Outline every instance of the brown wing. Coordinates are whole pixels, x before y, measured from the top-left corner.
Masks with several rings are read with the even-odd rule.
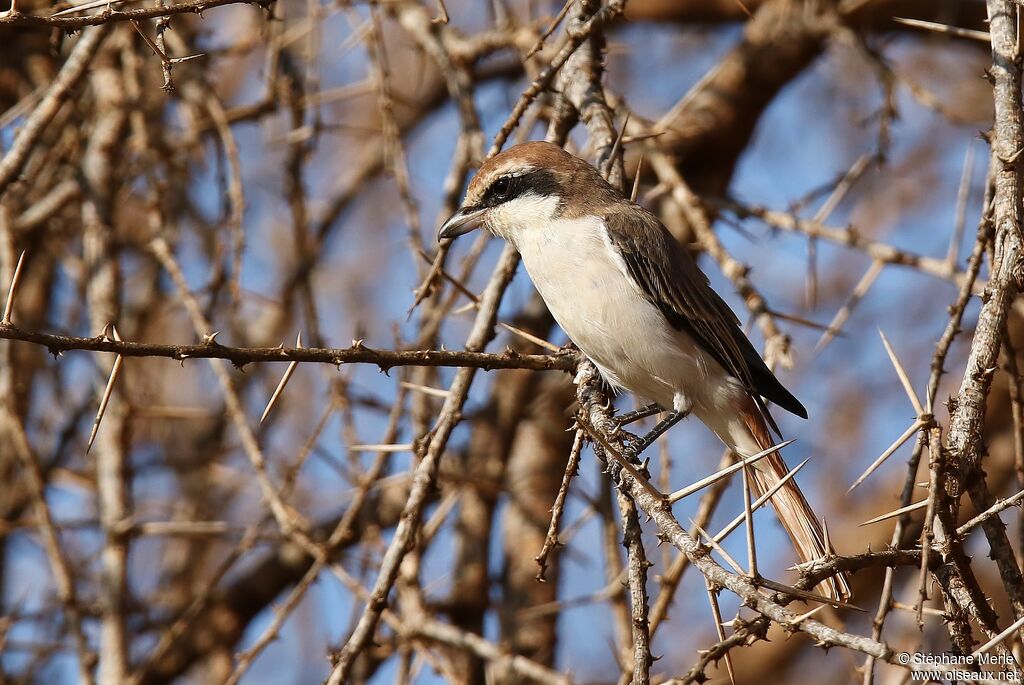
[[[686,332],[729,373],[740,380],[763,410],[762,397],[803,418],[807,417],[806,409],[775,377],[742,331],[739,321],[731,309],[711,287],[707,277],[653,214],[634,205],[633,211],[608,213],[604,218],[611,242],[621,254],[629,274],[650,302],[656,305],[673,327]],[[778,430],[765,409],[766,419]]]

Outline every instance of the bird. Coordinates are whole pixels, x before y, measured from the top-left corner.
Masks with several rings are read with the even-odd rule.
[[[483,162],[469,183],[461,207],[438,229],[438,241],[448,241],[480,227],[514,245],[531,280],[557,323],[616,393],[625,390],[654,403],[629,418],[666,411],[669,415],[635,445],[634,456],[672,425],[692,413],[741,459],[773,447],[780,430],[768,410],[768,401],[806,420],[808,411],[773,374],[744,333],[735,314],[711,286],[706,275],[652,212],[632,201],[605,180],[595,167],[551,142],[535,141],[515,145]],[[790,479],[770,498],[778,517],[792,541],[801,563],[826,557],[831,553],[822,525],[794,479]],[[779,451],[752,463],[752,488],[758,495],[770,491],[789,471]],[[820,593],[842,602],[851,595],[847,578],[839,573],[820,586]]]

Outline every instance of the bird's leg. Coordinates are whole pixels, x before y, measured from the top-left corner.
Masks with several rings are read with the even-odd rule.
[[[613,434],[620,437],[624,445],[624,456],[631,461],[638,461],[637,457],[646,446],[641,438],[622,429],[627,425],[647,417],[652,416],[665,410],[659,403],[651,403],[632,411],[626,412],[614,418],[615,422]]]
[[[624,456],[631,461],[638,461],[640,454],[668,430],[677,423],[688,415],[688,411],[685,412],[681,411],[673,410],[668,413],[667,417],[654,426],[648,433],[629,443]]]
[[[624,413],[617,417],[616,420],[619,426],[624,426],[639,420],[659,413],[663,411],[663,407],[657,403],[652,403],[635,410]]]

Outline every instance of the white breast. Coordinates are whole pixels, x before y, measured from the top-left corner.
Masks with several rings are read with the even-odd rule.
[[[595,217],[578,219],[554,219],[508,235],[522,255],[524,266],[555,319],[573,342],[599,367],[608,381],[668,407],[677,406],[683,401],[703,404],[708,387],[708,375],[723,375],[722,368],[700,349],[687,334],[673,329],[659,310],[645,298],[625,270],[625,265],[610,244],[603,221]]]

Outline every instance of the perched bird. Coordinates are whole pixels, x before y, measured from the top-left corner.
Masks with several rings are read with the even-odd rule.
[[[767,400],[805,419],[806,409],[774,376],[741,329],[736,315],[710,286],[707,277],[652,213],[622,195],[591,165],[549,142],[519,144],[485,161],[469,185],[463,205],[439,230],[438,240],[453,238],[481,226],[515,246],[531,279],[560,327],[593,363],[613,390],[625,389],[654,402],[648,415],[664,409],[670,413],[638,446],[637,453],[678,420],[692,412],[738,456],[751,456],[773,446],[772,430],[779,431],[766,406]],[[803,562],[827,555],[822,526],[793,478],[771,498],[777,514]],[[753,489],[763,495],[789,472],[778,451],[753,465]],[[835,600],[849,597],[849,586],[841,574],[820,589]]]

